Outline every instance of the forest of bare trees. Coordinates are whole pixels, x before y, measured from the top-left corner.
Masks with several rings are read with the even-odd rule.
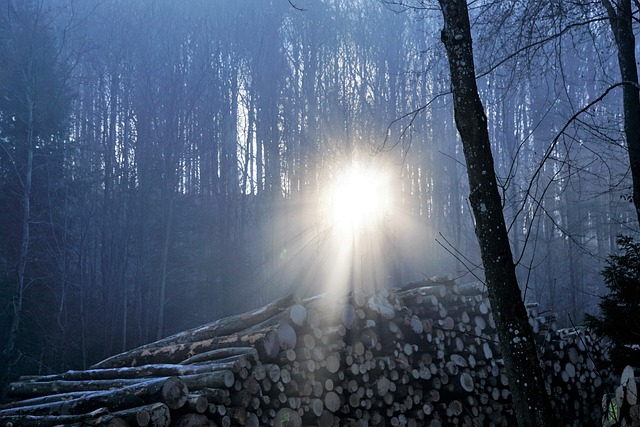
[[[341,285],[393,286],[435,275],[449,275],[470,281],[484,277],[470,202],[464,155],[454,119],[447,57],[440,38],[443,24],[436,2],[346,1],[240,1],[2,0],[0,10],[0,342],[9,342],[2,354],[2,372],[46,373],[87,366],[107,356],[211,320],[261,305],[292,290],[311,295]],[[623,91],[638,89],[622,75],[614,22],[626,13],[613,2],[472,1],[469,7],[478,89],[485,109],[497,181],[523,299],[559,313],[561,325],[579,324],[585,312],[593,313],[605,288],[599,273],[608,254],[615,252],[617,234],[632,234],[638,227],[627,142]],[[353,164],[371,167],[388,177],[389,207],[375,230],[354,235],[337,232],[325,218],[324,189]]]

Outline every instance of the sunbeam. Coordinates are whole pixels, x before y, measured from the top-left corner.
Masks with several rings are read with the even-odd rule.
[[[364,287],[382,287],[386,282],[387,271],[384,240],[389,238],[386,228],[391,212],[391,191],[388,176],[383,167],[356,163],[352,163],[333,174],[328,181],[322,198],[320,202],[324,225],[329,237],[329,255],[325,264],[326,291],[335,292],[340,294],[352,290],[360,291]]]

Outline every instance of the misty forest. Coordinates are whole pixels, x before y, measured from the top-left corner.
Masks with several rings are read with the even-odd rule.
[[[403,0],[295,0],[243,1],[200,0],[3,0],[0,5],[0,333],[3,386],[23,375],[45,375],[72,369],[85,369],[110,356],[219,319],[264,306],[292,292],[301,299],[323,294],[342,295],[354,290],[369,294],[429,280],[487,284],[500,340],[512,342],[509,315],[519,316],[525,305],[554,313],[558,328],[574,328],[600,316],[614,276],[602,274],[614,255],[634,248],[640,212],[640,106],[634,35],[640,15],[638,2],[627,0],[519,1]],[[522,363],[504,346],[506,369]],[[491,151],[483,164],[478,149],[483,140]],[[515,285],[516,299],[499,300],[510,292],[506,283]],[[467,11],[471,38],[463,30]],[[511,387],[517,412],[520,394]]]

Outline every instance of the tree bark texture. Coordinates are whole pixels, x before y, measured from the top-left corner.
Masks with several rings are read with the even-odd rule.
[[[630,0],[624,0],[616,1],[614,5],[608,0],[601,0],[607,12],[618,51],[618,60],[622,81],[626,83],[623,87],[624,130],[629,156],[633,190],[633,201],[638,219],[640,222],[640,101],[637,69],[635,51],[635,38],[632,25],[632,9]]]
[[[495,174],[485,112],[477,90],[470,25],[466,0],[438,0],[445,20],[441,36],[448,56],[454,105],[455,122],[462,141],[470,188],[470,201],[475,219],[475,230],[480,247],[488,291],[496,322],[497,329],[501,342],[517,419],[520,426],[552,426],[552,420],[549,402],[531,329],[518,285]]]

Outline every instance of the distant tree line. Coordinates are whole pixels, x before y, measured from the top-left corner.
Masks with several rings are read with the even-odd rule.
[[[319,1],[294,9],[288,2],[136,1],[2,0],[0,18],[0,339],[8,344],[3,353],[3,372],[46,372],[86,366],[103,357],[193,325],[259,305],[291,290],[321,291],[328,266],[323,231],[316,213],[323,186],[344,163],[375,161],[384,164],[395,180],[394,214],[385,225],[384,256],[369,262],[388,265],[386,285],[446,273],[472,280],[482,274],[468,198],[464,158],[454,122],[445,52],[440,40],[441,18],[428,10],[413,9],[402,14],[384,2]],[[561,314],[561,322],[579,322],[584,311],[593,311],[604,288],[599,272],[608,254],[616,249],[616,236],[636,227],[621,99],[615,91],[574,117],[621,78],[607,10],[601,3],[488,2],[470,10],[477,60],[478,88],[485,106],[499,186],[518,275],[525,297]]]

